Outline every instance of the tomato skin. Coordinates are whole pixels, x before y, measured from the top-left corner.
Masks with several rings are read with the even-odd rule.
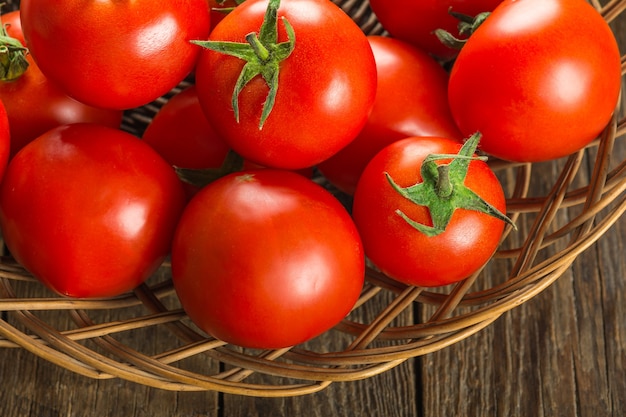
[[[114,296],[133,289],[153,273],[169,252],[173,232],[184,207],[185,197],[181,185],[172,168],[150,147],[128,133],[95,124],[74,124],[55,128],[29,143],[11,160],[0,188],[0,225],[6,245],[16,260],[52,290],[69,297],[105,297]]]
[[[29,64],[25,72],[18,78],[12,81],[0,81],[0,98],[3,102],[8,113],[11,136],[11,150],[10,157],[12,157],[26,144],[47,131],[60,125],[82,122],[89,123],[96,123],[115,128],[120,126],[123,114],[120,110],[105,109],[93,107],[77,101],[67,95],[57,86],[49,81],[42,73],[30,54],[25,56]],[[8,35],[25,44],[21,27],[20,10],[2,15],[2,23],[6,26]]]
[[[9,119],[4,104],[0,99],[0,182],[2,181],[8,162],[10,153],[11,141],[11,136],[10,132]]]
[[[23,0],[20,7],[23,31],[31,53],[45,75],[71,96],[80,101],[97,107],[127,109],[144,105],[168,92],[192,71],[200,49],[188,41],[196,39],[205,39],[209,32],[210,24],[207,0],[170,1],[162,3],[149,0],[141,0],[129,2],[112,2],[72,0]]]
[[[318,166],[320,170],[332,184],[348,194],[353,194],[359,177],[368,162],[380,149],[397,140],[412,136],[441,136],[461,139],[462,137],[452,117],[448,104],[447,92],[448,76],[444,69],[430,56],[421,50],[401,40],[380,36],[367,36],[373,51],[377,68],[377,90],[374,106],[364,127],[353,141],[340,151]]]
[[[384,0],[370,0],[370,6],[382,25],[393,37],[406,41],[439,58],[445,60],[450,59],[457,55],[458,51],[443,44],[433,32],[437,29],[443,29],[457,37],[462,38],[459,34],[457,27],[459,21],[449,13],[449,9],[473,17],[480,13],[492,11],[503,0],[398,0],[394,1]]]
[[[219,168],[222,164],[230,148],[216,132],[207,120],[200,105],[195,84],[191,85],[173,96],[162,106],[145,129],[142,139],[157,151],[167,162],[176,167],[196,169]],[[185,183],[186,192],[190,197],[198,190],[195,186]]]
[[[396,213],[398,209],[417,222],[432,226],[429,209],[411,202],[392,189],[385,175],[386,171],[400,187],[407,187],[422,181],[420,170],[423,159],[430,154],[457,154],[462,144],[452,139],[413,137],[397,141],[381,150],[370,162],[360,178],[354,197],[352,214],[363,241],[366,255],[375,265],[392,278],[411,285],[430,287],[446,285],[464,279],[484,265],[496,250],[504,229],[504,222],[486,214],[468,210],[459,209],[454,213],[446,231],[437,236],[429,237],[415,229]],[[464,184],[504,214],[506,204],[502,187],[488,165],[482,161],[472,161]]]
[[[229,149],[208,122],[200,106],[195,85],[191,85],[177,94],[171,97],[156,114],[144,132],[142,139],[156,150],[169,162],[173,165],[185,168],[197,168],[220,167]]]
[[[318,185],[296,173],[271,169],[262,169],[231,174],[212,183],[200,190],[187,206],[177,229],[172,248],[172,270],[174,286],[182,304],[191,319],[202,329],[217,338],[240,346],[260,348],[280,348],[304,342],[331,328],[347,315],[359,296],[364,281],[364,259],[361,241],[349,214],[332,195]]]
[[[272,111],[261,129],[259,125],[262,109],[268,94],[267,84],[259,76],[246,85],[239,96],[240,121],[236,123],[231,103],[232,93],[245,61],[241,59],[208,50],[202,51],[196,71],[196,81],[201,104],[210,122],[231,148],[248,160],[263,166],[287,169],[297,169],[310,167],[326,159],[350,142],[362,128],[373,105],[376,85],[376,68],[372,52],[365,35],[343,10],[328,0],[293,0],[281,3],[279,10],[278,42],[287,41],[284,25],[280,20],[281,15],[286,17],[295,30],[295,49],[287,59],[281,62],[276,100]],[[267,0],[246,0],[220,22],[211,33],[209,40],[244,42],[248,32],[259,32],[267,6]]]
[[[5,104],[9,119],[12,140],[11,145],[11,158],[28,143],[52,128],[62,125],[81,122],[88,123],[98,123],[115,129],[121,125],[123,111],[93,107],[78,101],[68,96],[44,76],[30,55],[26,57],[30,65],[23,75],[14,81],[6,82],[0,82],[0,98]]]
[[[596,10],[584,0],[531,0],[517,1],[505,0],[470,38],[459,55],[451,71],[449,87],[449,100],[453,115],[463,134],[479,131],[483,134],[480,147],[486,152],[501,159],[524,162],[538,162],[566,156],[582,148],[598,136],[610,120],[618,99],[621,77],[620,52],[610,28]]]

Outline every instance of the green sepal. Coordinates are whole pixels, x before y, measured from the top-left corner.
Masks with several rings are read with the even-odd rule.
[[[29,63],[25,56],[28,54],[28,49],[22,45],[20,41],[8,35],[5,25],[2,22],[0,30],[0,81],[12,81],[18,78],[27,70]]]
[[[258,35],[253,32],[246,35],[246,43],[219,41],[190,41],[193,43],[210,50],[233,56],[246,61],[235,85],[231,100],[231,105],[233,109],[235,120],[239,123],[239,95],[245,86],[258,75],[262,77],[269,89],[267,97],[263,107],[258,129],[262,129],[273,108],[278,90],[278,81],[281,62],[288,58],[295,48],[295,32],[292,26],[286,18],[281,18],[287,34],[288,40],[284,42],[278,43],[278,9],[280,5],[280,0],[270,0],[264,16],[264,20]]]
[[[241,171],[244,165],[244,159],[234,151],[230,150],[227,154],[225,160],[219,168],[195,169],[188,168],[174,167],[177,175],[182,181],[195,186],[201,188],[218,179],[231,173]]]
[[[460,50],[467,42],[469,38],[482,24],[490,16],[491,12],[486,12],[480,13],[473,17],[471,16],[456,12],[451,9],[447,12],[459,21],[457,28],[460,35],[464,35],[468,38],[463,39],[457,38],[449,32],[443,29],[437,29],[433,32],[440,42],[452,49]]]
[[[410,219],[405,213],[398,209],[396,213],[417,230],[428,236],[437,236],[445,231],[456,209],[463,209],[481,212],[499,219],[515,227],[512,220],[470,189],[464,185],[470,162],[474,160],[486,160],[486,157],[474,156],[481,134],[475,133],[463,145],[458,154],[431,154],[424,159],[420,171],[423,181],[408,187],[400,187],[389,174],[385,173],[386,178],[395,191],[415,204],[428,207],[433,226],[429,226]],[[449,163],[437,165],[436,161],[452,159]]]

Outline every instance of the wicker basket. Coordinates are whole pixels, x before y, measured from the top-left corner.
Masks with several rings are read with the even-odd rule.
[[[372,270],[368,270],[362,295],[352,313],[334,329],[307,343],[289,349],[262,351],[239,348],[208,337],[194,326],[181,309],[169,278],[169,268],[166,263],[154,277],[135,291],[113,299],[93,300],[64,299],[51,294],[9,257],[0,260],[0,349],[22,348],[60,366],[88,377],[101,379],[120,378],[167,390],[209,390],[255,396],[295,396],[319,391],[334,381],[346,381],[366,378],[393,368],[407,359],[439,350],[480,331],[506,312],[534,297],[560,277],[581,253],[597,241],[626,210],[626,143],[618,139],[626,135],[626,120],[616,115],[600,137],[585,150],[570,157],[536,166],[493,161],[493,165],[507,191],[509,212],[520,229],[505,236],[498,252],[483,270],[459,284],[434,290],[403,286]],[[366,0],[336,0],[369,33],[383,33]],[[139,134],[154,113],[165,101],[165,97],[149,106],[127,112],[124,123],[126,129]],[[626,0],[614,0],[602,7],[594,0],[606,20],[612,22],[626,9]],[[17,8],[18,2],[8,1],[3,11]]]

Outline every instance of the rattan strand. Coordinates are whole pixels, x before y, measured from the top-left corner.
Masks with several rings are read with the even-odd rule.
[[[525,225],[517,231],[507,230],[500,248],[487,268],[504,272],[485,289],[481,285],[484,270],[443,291],[411,287],[396,282],[372,269],[367,270],[366,284],[352,314],[330,332],[339,347],[328,348],[314,343],[273,351],[257,351],[242,349],[211,338],[196,329],[176,302],[174,290],[167,276],[168,265],[164,264],[161,273],[132,293],[111,299],[93,300],[70,300],[51,295],[42,290],[39,297],[24,297],[25,287],[37,293],[42,286],[10,258],[0,258],[0,349],[24,349],[57,365],[90,378],[99,379],[121,378],[161,389],[185,391],[213,390],[244,395],[276,397],[309,394],[323,389],[333,382],[363,379],[387,371],[408,359],[442,349],[484,329],[506,312],[535,297],[565,273],[580,254],[596,242],[626,211],[626,160],[614,161],[615,141],[626,135],[626,120],[616,116],[598,139],[586,149],[554,164],[555,178],[542,178],[544,193],[534,194],[537,181],[533,164],[517,164],[494,160],[490,161],[492,168],[507,179],[509,213],[516,223]],[[156,112],[171,96],[194,81],[188,78],[166,96],[145,107],[125,113],[123,127],[139,136]],[[368,2],[359,0],[336,0],[368,34],[385,34],[370,10]],[[171,342],[157,352],[144,352],[133,343],[133,334],[144,331],[165,333]],[[593,0],[594,4],[609,23],[625,12],[626,0],[611,0],[604,6]],[[424,311],[424,318],[408,323],[398,320],[417,305]],[[386,307],[375,314],[360,314],[380,297],[387,297]],[[49,316],[70,318],[74,328],[56,328]],[[185,362],[214,364],[214,372],[200,372]],[[4,10],[15,9],[20,2],[7,1]],[[121,318],[106,319],[108,313],[119,313]],[[590,174],[584,174],[586,165],[594,166]],[[622,74],[626,72],[625,56],[622,60]]]

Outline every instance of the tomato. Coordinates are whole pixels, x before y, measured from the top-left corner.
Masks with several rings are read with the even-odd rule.
[[[207,185],[194,196],[183,213],[173,241],[171,262],[174,286],[184,309],[195,324],[214,337],[241,346],[259,348],[277,348],[291,346],[308,340],[331,328],[347,315],[358,298],[364,281],[364,257],[360,237],[346,209],[324,188],[296,173],[271,169],[260,169],[231,174]]]
[[[9,120],[5,107],[0,99],[0,181],[2,181],[7,165],[9,159],[11,143]]]
[[[380,36],[368,36],[374,55],[377,68],[377,89],[375,103],[365,126],[353,141],[336,154],[318,166],[320,170],[330,182],[346,193],[353,194],[359,177],[369,160],[383,147],[397,140],[412,136],[441,136],[461,139],[462,137],[455,124],[448,105],[447,90],[448,76],[444,69],[430,56],[421,50],[401,40]]]
[[[18,78],[11,81],[0,81],[0,99],[4,104],[8,115],[11,138],[11,157],[29,142],[54,127],[61,125],[80,122],[98,123],[111,127],[119,127],[123,116],[122,111],[93,107],[77,101],[66,95],[61,89],[46,78],[30,55],[26,55],[29,66]],[[2,22],[7,28],[7,33],[13,38],[23,42],[23,36],[21,31],[20,12],[18,10],[2,15]]]
[[[112,127],[119,127],[122,120],[122,111],[96,108],[77,101],[67,95],[58,87],[45,77],[30,55],[26,55],[29,66],[24,73],[16,79],[11,81],[0,81],[0,99],[4,102],[9,118],[9,125],[11,129],[11,152],[10,157],[12,157],[29,142],[45,132],[59,125],[82,122],[89,123],[97,123]],[[2,21],[7,27],[8,34],[13,38],[23,41],[23,35],[21,31],[20,12],[16,10],[2,16]]]
[[[233,97],[237,81],[246,63],[244,59],[207,49],[201,54],[196,71],[196,80],[200,102],[210,122],[231,148],[248,160],[263,166],[288,169],[298,169],[312,166],[331,156],[353,140],[365,123],[373,105],[376,88],[376,67],[372,51],[365,35],[343,10],[328,0],[293,0],[283,2],[278,9],[278,43],[257,37],[258,42],[268,44],[259,49],[275,51],[265,61],[265,77],[248,75],[251,80]],[[252,47],[246,41],[246,34],[259,32],[272,35],[273,30],[261,29],[269,2],[262,0],[247,0],[224,18],[209,36],[209,43],[230,42],[245,43],[253,63],[257,59]],[[271,105],[272,91],[264,77],[271,79],[274,74],[278,78],[269,83],[277,88],[269,116],[264,113]],[[293,26],[294,36],[287,36],[284,18]],[[248,65],[246,69],[257,68],[257,64]],[[278,1],[272,0],[269,5],[275,7]]]
[[[82,122],[96,123],[115,128],[120,126],[123,114],[120,110],[98,108],[80,102],[68,96],[58,87],[47,79],[33,60],[31,56],[26,56],[30,66],[21,77],[10,82],[0,81],[0,99],[4,102],[9,117],[12,141],[11,146],[11,157],[17,153],[22,147],[51,128],[61,125]]]
[[[608,123],[615,108],[620,90],[621,74],[620,53],[615,39],[608,25],[597,11],[584,0],[529,0],[519,1],[505,0],[472,35],[461,51],[451,71],[449,86],[450,107],[456,121],[464,136],[479,130],[483,135],[480,146],[485,152],[502,159],[525,162],[537,162],[566,156],[584,147],[598,135]]]
[[[200,105],[195,85],[191,85],[173,96],[162,106],[148,125],[143,134],[142,139],[156,150],[167,162],[176,167],[197,169],[220,168],[230,148],[226,144],[209,123],[204,115]],[[187,192],[191,195],[195,193],[196,187],[186,184]]]
[[[458,31],[459,20],[450,14],[449,10],[473,17],[480,13],[492,11],[503,0],[401,0],[397,1],[381,0],[370,0],[370,7],[384,28],[394,37],[408,42],[441,59],[448,60],[454,57],[459,52],[443,44],[433,32],[438,29],[442,29],[459,38],[464,38]]]
[[[384,148],[370,161],[359,180],[354,197],[352,214],[363,241],[366,255],[379,269],[392,278],[411,285],[431,287],[445,285],[462,280],[481,268],[491,257],[497,248],[505,226],[504,218],[465,208],[456,208],[446,227],[435,232],[429,229],[435,226],[434,220],[443,210],[417,204],[398,192],[391,184],[386,174],[400,187],[410,187],[418,184],[431,184],[425,180],[422,169],[428,156],[435,154],[458,154],[462,145],[458,141],[446,138],[435,138],[413,137],[400,140]],[[471,190],[501,214],[505,212],[506,206],[503,190],[495,175],[484,161],[472,160],[466,168],[467,174],[462,183],[453,184],[454,197],[442,197],[443,201],[455,201],[465,188]],[[427,196],[431,199],[434,191],[425,191],[422,185],[420,198]],[[436,166],[451,165],[451,161],[447,159],[435,162]],[[417,230],[407,219],[417,223],[427,230]],[[457,163],[465,161],[458,158]],[[435,204],[441,206],[441,200]],[[449,172],[452,178],[452,167]]]
[[[114,2],[71,0],[22,0],[21,5],[21,15],[23,30],[31,53],[44,74],[73,98],[93,106],[118,109],[128,109],[143,105],[167,93],[191,72],[196,62],[199,50],[190,40],[206,38],[210,27],[208,4],[206,0],[193,0],[158,2],[150,0]]]
[[[74,297],[105,297],[114,296],[133,289],[154,272],[168,254],[175,227],[185,205],[185,197],[180,183],[172,168],[149,146],[128,133],[96,124],[74,124],[54,128],[25,146],[10,162],[0,189],[0,225],[6,245],[15,259],[49,288],[63,295]]]

